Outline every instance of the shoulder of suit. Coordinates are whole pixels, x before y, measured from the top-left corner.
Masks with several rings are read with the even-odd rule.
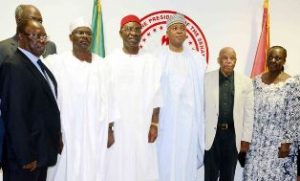
[[[218,79],[219,73],[219,68],[218,70],[214,70],[209,72],[206,72],[204,76],[205,84],[209,84],[213,82],[211,81],[214,80]]]
[[[11,49],[13,46],[17,47],[17,43],[13,38],[10,38],[0,41],[0,48],[1,52],[2,50],[6,50]]]
[[[6,59],[4,61],[2,65],[7,64],[15,65],[20,64],[21,64],[25,61],[21,61],[19,60],[27,57],[23,57],[20,52],[17,51],[15,52],[10,56]]]
[[[47,44],[49,46],[55,46],[56,47],[55,43],[51,41],[48,41]]]
[[[2,41],[0,44],[0,53],[1,51],[0,58],[0,64],[1,64],[6,61],[8,61],[8,59],[11,59],[12,55],[13,57],[16,52],[17,48],[17,47],[10,43],[11,41],[7,39],[7,41]]]
[[[17,41],[13,39],[15,38],[11,37],[0,41],[1,46],[3,44],[14,42],[15,42]]]
[[[205,75],[206,77],[218,75],[219,73],[219,69],[211,71],[205,73]]]
[[[52,48],[56,48],[56,46],[54,42],[52,41],[48,41],[47,44],[47,46]]]

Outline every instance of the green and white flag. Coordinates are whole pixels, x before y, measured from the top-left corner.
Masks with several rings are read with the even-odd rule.
[[[101,4],[101,0],[94,0],[93,10],[92,23],[93,38],[92,45],[92,52],[102,57],[105,57],[105,55],[104,39],[103,26],[102,13]]]

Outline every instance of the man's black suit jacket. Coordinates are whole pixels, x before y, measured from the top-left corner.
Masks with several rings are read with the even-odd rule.
[[[4,60],[8,58],[13,54],[14,54],[17,49],[18,46],[17,37],[16,35],[12,37],[4,40],[2,41],[0,41],[0,65]],[[45,57],[49,55],[57,53],[56,46],[53,42],[49,41],[46,44],[45,50],[42,56]]]
[[[59,151],[59,146],[61,133],[60,116],[59,110],[54,96],[46,80],[35,66],[19,49],[8,59],[4,61],[0,69],[0,95],[2,100],[1,107],[5,130],[3,161],[3,165],[7,162],[15,162],[21,166],[37,160],[38,166],[50,166],[55,164],[57,159],[57,155]],[[55,86],[56,91],[56,82],[54,77],[50,71],[46,69],[47,73]]]
[[[6,59],[13,55],[16,51],[18,46],[17,37],[17,35],[16,35],[12,37],[4,40],[2,41],[0,41],[0,67],[2,63],[5,59]],[[57,52],[56,47],[56,46],[53,42],[49,41],[48,41],[46,45],[45,50],[42,56],[45,57],[51,54],[55,54]],[[1,163],[2,153],[3,141],[4,131],[5,133],[2,117],[0,117],[0,161]]]

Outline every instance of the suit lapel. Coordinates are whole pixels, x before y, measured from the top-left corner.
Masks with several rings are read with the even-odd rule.
[[[215,85],[215,88],[213,89],[214,93],[215,103],[217,112],[219,112],[219,70],[217,70],[216,72],[215,70],[215,75],[214,77],[213,75],[214,79],[212,82],[213,85]]]
[[[50,97],[52,99],[53,99],[56,103],[55,98],[51,90],[50,86],[45,78],[41,73],[29,59],[26,55],[25,55],[18,49],[19,54],[23,57],[23,62],[25,65],[30,71],[34,76],[40,83],[41,86],[44,90]],[[54,80],[55,84],[55,91],[56,89],[56,83]],[[51,79],[54,78],[52,74],[50,75],[52,75]],[[49,73],[51,72],[48,69]]]
[[[239,77],[235,71],[234,76],[234,102],[233,113],[237,112],[236,111],[236,109],[238,109],[238,107],[234,105],[238,105],[238,101],[241,101],[240,97],[241,95],[241,86],[242,82],[240,81]]]
[[[54,76],[50,70],[45,66],[45,69],[54,86],[55,95],[57,96],[57,83]]]

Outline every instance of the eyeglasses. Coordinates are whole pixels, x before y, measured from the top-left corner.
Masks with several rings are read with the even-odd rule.
[[[122,28],[124,32],[125,31],[127,33],[133,32],[136,33],[141,33],[141,27],[133,27],[125,26]]]
[[[22,33],[24,34],[30,38],[31,39],[35,41],[39,40],[43,41],[47,41],[48,40],[48,36],[44,34],[38,34],[32,33],[32,34],[24,32]]]

